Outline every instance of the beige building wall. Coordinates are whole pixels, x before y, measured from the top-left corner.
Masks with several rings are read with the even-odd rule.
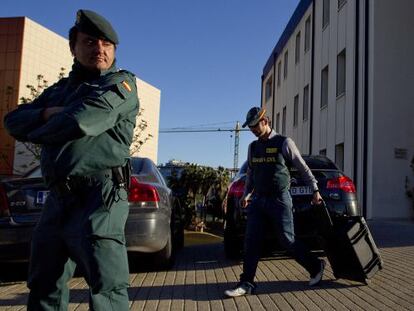
[[[20,97],[31,97],[27,84],[37,87],[39,83],[43,85],[43,80],[47,80],[49,85],[56,81],[61,67],[65,67],[67,72],[72,61],[66,39],[56,34],[25,17],[13,17],[9,18],[0,18],[0,174],[22,173],[28,169],[27,164],[32,163],[33,157],[21,143],[15,142],[13,138],[9,136],[4,128],[3,119],[8,112],[16,108],[21,101]],[[38,80],[38,75],[43,75],[42,79]]]
[[[73,59],[69,47],[68,40],[26,17],[16,17],[12,18],[0,18],[0,174],[23,173],[36,164],[32,155],[22,143],[16,141],[8,135],[4,128],[3,119],[6,113],[16,108],[21,102],[20,97],[30,97],[30,91],[26,86],[31,85],[36,87],[45,80],[49,86],[56,82],[62,69],[66,76],[71,70]],[[142,132],[141,139],[149,138],[135,155],[149,158],[157,163],[159,118],[160,102],[160,90],[137,78],[138,94],[143,109],[142,115],[137,117],[137,126],[141,120],[145,120],[149,126]],[[135,133],[140,133],[140,129],[136,129]],[[39,74],[43,76],[39,81]]]
[[[47,81],[46,84],[50,86],[57,81],[59,77],[59,73],[63,71],[66,76],[71,69],[73,59],[69,47],[68,40],[24,16],[24,27],[21,58],[21,65],[18,94],[18,98],[25,97],[30,97],[30,89],[25,86],[30,85],[34,86],[43,85],[43,81]],[[37,164],[32,155],[22,143],[16,141],[15,145],[14,160],[14,169],[16,172],[25,171]],[[39,74],[43,76],[40,80],[38,78]]]
[[[159,125],[160,105],[161,91],[148,83],[138,78],[137,79],[138,96],[140,103],[140,112],[137,118],[137,126],[134,135],[134,142],[131,147],[132,156],[146,157],[157,163],[158,153],[158,133]],[[139,127],[144,123],[147,127],[143,130]],[[144,142],[141,146],[139,142]]]

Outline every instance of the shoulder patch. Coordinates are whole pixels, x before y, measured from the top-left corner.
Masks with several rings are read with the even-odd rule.
[[[125,79],[122,83],[123,87],[129,92],[133,91],[132,90],[131,86],[128,84],[126,80]]]

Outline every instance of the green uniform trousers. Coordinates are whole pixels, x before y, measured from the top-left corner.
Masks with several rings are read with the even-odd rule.
[[[67,285],[77,266],[89,286],[89,302],[90,310],[112,310],[121,311],[129,309],[129,302],[127,290],[129,279],[128,261],[125,243],[124,228],[128,213],[128,204],[126,190],[116,187],[109,174],[80,185],[75,190],[66,192],[52,190],[46,202],[42,215],[33,235],[28,284],[30,291],[28,303],[28,310],[67,310],[69,299],[69,291]]]

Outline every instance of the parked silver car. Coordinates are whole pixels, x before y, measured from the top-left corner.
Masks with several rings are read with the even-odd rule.
[[[167,267],[172,263],[174,256],[174,248],[179,248],[183,246],[184,242],[184,231],[183,214],[179,200],[173,196],[172,190],[168,187],[161,173],[154,163],[149,158],[131,158],[132,172],[130,190],[128,199],[129,201],[130,211],[125,230],[128,251],[132,252],[147,253],[151,253],[155,255],[155,264],[160,267]]]
[[[172,192],[167,186],[161,174],[156,166],[149,158],[131,158],[132,170],[128,200],[129,200],[130,211],[125,230],[128,252],[133,253],[149,253],[154,255],[154,262],[158,268],[168,268],[173,262],[176,248],[182,247],[184,242],[184,228],[181,207],[179,201],[173,196]],[[32,231],[38,220],[49,192],[43,182],[40,167],[37,167],[23,177],[17,178],[6,178],[0,181],[0,261],[27,261],[29,257],[29,250]]]

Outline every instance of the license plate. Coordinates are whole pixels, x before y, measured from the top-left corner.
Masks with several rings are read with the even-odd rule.
[[[39,191],[37,192],[36,203],[39,204],[44,205],[47,197],[48,196],[50,191]]]
[[[307,186],[302,186],[298,187],[291,187],[290,191],[292,196],[309,195],[313,194],[311,187]]]

